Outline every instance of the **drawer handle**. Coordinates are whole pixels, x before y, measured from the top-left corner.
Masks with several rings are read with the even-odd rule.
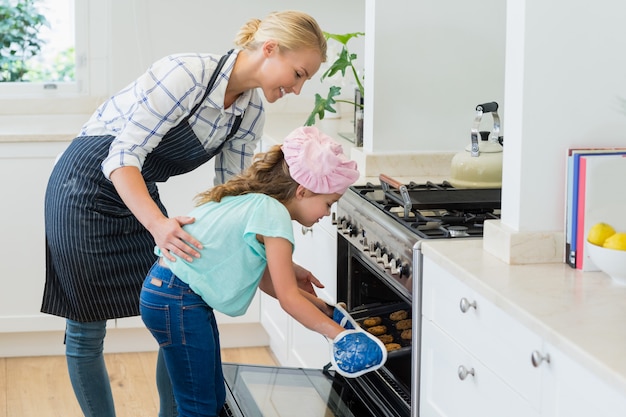
[[[472,308],[476,309],[477,307],[476,301],[474,301],[470,302],[467,298],[463,297],[464,298],[461,298],[459,306],[460,306],[460,310],[464,313],[466,313]]]
[[[312,233],[313,229],[311,228],[306,227],[302,226],[301,229],[301,231],[302,235],[306,235],[309,231],[310,232]]]
[[[475,372],[473,367],[468,370],[467,368],[462,365],[461,364],[458,368],[458,376],[460,380],[464,381],[468,376],[469,375],[475,376]]]
[[[539,351],[535,350],[536,351],[533,351],[531,355],[531,359],[532,365],[536,368],[540,366],[542,362],[550,363],[550,358],[549,354],[542,355]]]

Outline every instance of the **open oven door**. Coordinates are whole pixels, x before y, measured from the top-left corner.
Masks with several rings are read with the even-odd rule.
[[[233,364],[225,363],[223,367],[227,393],[226,405],[221,417],[294,417],[396,417],[395,411],[381,409],[372,396],[359,394],[347,380],[333,371],[312,369]]]

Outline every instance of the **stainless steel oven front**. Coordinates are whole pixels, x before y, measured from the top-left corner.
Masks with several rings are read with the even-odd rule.
[[[346,302],[349,313],[358,320],[373,316],[385,319],[395,312],[406,311],[411,320],[411,339],[402,338],[400,332],[394,331],[394,321],[386,322],[387,332],[393,336],[394,350],[388,352],[388,359],[385,365],[377,371],[366,374],[349,382],[368,394],[382,400],[389,410],[390,416],[417,417],[419,408],[420,313],[420,296],[421,292],[419,274],[421,262],[420,245],[417,237],[382,211],[364,203],[358,195],[350,191],[338,202],[337,215],[337,300]]]

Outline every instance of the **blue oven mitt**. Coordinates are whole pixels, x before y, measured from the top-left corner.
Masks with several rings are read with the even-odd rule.
[[[379,339],[365,331],[352,329],[343,331],[333,339],[332,349],[331,362],[335,367],[337,372],[343,376],[352,378],[377,369],[381,367],[385,362],[387,358],[387,352],[385,346]]]
[[[335,322],[341,326],[346,329],[358,329],[359,327],[355,320],[354,320],[346,310],[346,303],[341,302],[334,305],[333,317],[332,317]]]

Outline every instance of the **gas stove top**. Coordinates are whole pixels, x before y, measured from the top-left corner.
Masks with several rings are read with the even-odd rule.
[[[438,183],[428,182],[419,184],[412,182],[408,184],[400,184],[387,180],[381,175],[381,184],[377,185],[370,183],[350,187],[351,191],[357,194],[363,201],[384,213],[422,239],[470,237],[482,237],[484,220],[500,219],[501,197],[501,189],[461,189],[455,188],[447,182]]]

